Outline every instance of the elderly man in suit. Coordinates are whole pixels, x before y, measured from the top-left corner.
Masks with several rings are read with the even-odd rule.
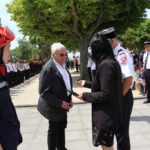
[[[48,139],[48,150],[59,150],[67,150],[65,147],[65,129],[67,125],[67,114],[68,110],[72,108],[71,92],[69,91],[72,91],[72,81],[70,73],[68,71],[65,66],[65,62],[67,57],[67,54],[65,46],[60,43],[55,43],[51,45],[51,49],[52,59],[50,60],[44,65],[40,75],[39,84],[39,93],[40,95],[38,105],[38,109],[41,114],[49,120]]]

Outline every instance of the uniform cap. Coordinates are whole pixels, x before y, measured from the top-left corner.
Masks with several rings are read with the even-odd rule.
[[[2,27],[1,25],[0,28],[0,48],[6,45],[7,44],[8,44],[15,39],[15,36],[13,32],[6,26]]]
[[[150,41],[146,41],[145,40],[144,45],[150,45]]]
[[[105,36],[109,39],[117,38],[116,37],[115,31],[114,27],[112,27],[104,29],[100,32],[99,33]]]

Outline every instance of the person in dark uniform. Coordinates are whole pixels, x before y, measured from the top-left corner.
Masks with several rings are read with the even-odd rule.
[[[9,90],[7,80],[5,65],[8,61],[9,59],[10,49],[9,51],[10,46],[10,42],[15,38],[13,32],[7,27],[2,27],[1,25],[0,30],[0,144],[3,150],[17,150],[17,146],[22,142],[22,137],[20,131],[20,125],[15,109],[11,99]]]
[[[40,95],[38,103],[38,110],[43,116],[49,120],[48,140],[48,150],[67,150],[65,146],[65,129],[67,126],[67,113],[72,107],[71,90],[72,92],[72,80],[71,76],[69,72],[65,66],[65,64],[67,56],[66,48],[60,43],[56,43],[52,44],[51,49],[52,59],[50,60],[44,65],[42,70],[40,74],[39,85],[39,93]]]
[[[112,47],[113,51],[114,54],[121,67],[122,76],[123,90],[123,125],[121,130],[116,134],[117,142],[117,146],[118,150],[130,150],[130,145],[129,130],[130,118],[133,106],[133,97],[131,89],[132,89],[133,81],[134,77],[133,58],[130,52],[122,47],[119,43],[116,37],[115,31],[114,27],[110,27],[112,28],[108,28],[103,30],[98,34],[102,34],[106,36],[110,43]]]
[[[113,52],[111,46],[105,36],[96,34],[93,38],[92,43],[91,41],[92,57],[94,58],[97,67],[95,76],[92,81],[93,82],[88,81],[80,80],[76,82],[80,85],[84,85],[85,87],[89,87],[93,88],[91,93],[84,92],[86,93],[79,94],[78,98],[82,99],[85,101],[92,103],[92,126],[93,142],[94,146],[98,146],[101,145],[103,150],[113,150],[113,144],[114,134],[116,134],[120,129],[122,122],[122,98],[123,94],[122,93],[122,85],[121,70],[119,64],[115,58],[113,54]]]
[[[149,103],[150,103],[150,39],[149,41],[145,41],[144,44],[145,49],[146,53],[144,54],[143,61],[144,75],[146,84],[147,92],[147,100],[142,103],[146,103],[144,104]]]

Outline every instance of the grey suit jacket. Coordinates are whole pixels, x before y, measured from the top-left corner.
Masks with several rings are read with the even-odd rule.
[[[61,121],[67,115],[67,111],[65,109],[61,108],[61,104],[63,100],[70,102],[71,100],[71,94],[68,98],[67,94],[67,90],[62,76],[56,66],[53,60],[49,60],[43,67],[41,73],[40,72],[39,87],[39,95],[40,93],[38,104],[38,111],[45,117],[51,121]],[[68,72],[70,77],[71,87],[72,90],[72,79],[70,74],[68,70]]]

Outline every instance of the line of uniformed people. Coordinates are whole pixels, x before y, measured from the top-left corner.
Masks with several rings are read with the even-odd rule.
[[[27,80],[34,75],[39,73],[40,72],[43,65],[44,64],[43,61],[39,60],[27,61],[18,60],[14,61],[10,60],[9,61],[6,65],[5,63],[6,66],[7,78],[9,86],[12,87],[22,83],[26,80]]]

